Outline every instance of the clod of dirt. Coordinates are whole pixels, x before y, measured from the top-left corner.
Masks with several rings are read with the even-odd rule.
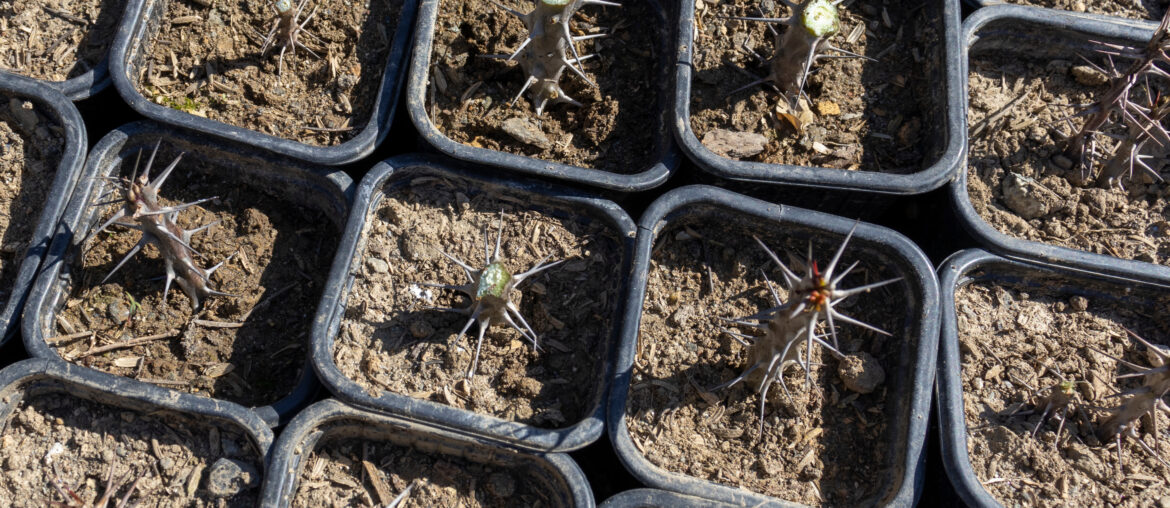
[[[1089,86],[1100,86],[1108,83],[1109,79],[1104,73],[1087,65],[1079,65],[1071,67],[1069,72],[1078,83]]]
[[[750,132],[733,131],[725,129],[715,129],[704,135],[702,142],[705,146],[714,152],[725,157],[744,158],[758,154],[765,149],[767,142],[767,137],[761,134]]]
[[[255,467],[250,464],[236,459],[220,458],[211,467],[207,479],[207,489],[214,497],[225,498],[235,496],[244,490],[258,485],[260,476]]]
[[[547,148],[550,144],[550,141],[535,123],[527,119],[516,117],[506,120],[503,124],[503,130],[518,141],[531,145],[543,148]]]
[[[1031,179],[1014,173],[1009,173],[1003,178],[1002,190],[1005,205],[1024,219],[1031,219],[1045,216],[1049,211],[1049,204],[1039,197],[1035,182]]]
[[[885,379],[885,372],[878,361],[871,355],[863,351],[845,356],[840,359],[838,366],[838,376],[848,389],[858,393],[865,394],[872,393]]]

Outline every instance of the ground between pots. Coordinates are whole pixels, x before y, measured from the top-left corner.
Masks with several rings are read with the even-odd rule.
[[[512,55],[529,34],[520,20],[493,3],[442,0],[436,24],[428,93],[428,114],[442,134],[463,144],[577,166],[625,174],[643,171],[653,165],[658,136],[666,135],[660,113],[659,70],[661,66],[660,41],[670,31],[657,24],[652,5],[647,0],[626,0],[621,7],[584,6],[574,17],[573,35],[611,34],[607,37],[577,43],[579,55],[597,55],[582,63],[585,75],[598,86],[593,88],[567,69],[558,82],[568,95],[583,104],[582,108],[567,104],[547,106],[542,117],[538,117],[527,93],[514,104],[509,104],[525,85],[526,73],[516,64],[483,56],[495,54]],[[525,14],[534,8],[530,0],[504,0],[500,3]]]
[[[554,488],[538,475],[531,474],[530,467],[513,467],[473,462],[458,456],[429,452],[410,446],[400,446],[378,441],[350,438],[326,438],[313,449],[299,476],[297,493],[292,502],[293,507],[338,506],[387,506],[407,488],[412,488],[400,506],[451,506],[470,507],[556,506],[557,497],[550,492]]]
[[[61,495],[54,484],[59,481],[62,489],[75,493],[88,506],[110,490],[114,492],[112,506],[128,494],[131,504],[146,506],[254,506],[261,481],[262,464],[248,436],[234,428],[209,424],[206,418],[197,419],[185,414],[163,411],[145,414],[55,392],[32,396],[20,402],[3,424],[3,433],[0,437],[0,463],[4,463],[5,473],[0,480],[0,503],[16,508],[49,506],[52,501],[74,506],[74,500]],[[130,494],[130,486],[136,481],[135,490]],[[112,474],[113,485],[106,485]]]
[[[779,270],[750,236],[757,233],[781,259],[789,259],[785,252],[804,253],[809,243],[797,236],[783,237],[763,230],[744,230],[742,216],[717,214],[700,221],[687,220],[667,228],[657,238],[651,263],[625,420],[634,444],[651,463],[670,471],[803,504],[855,504],[879,494],[899,479],[890,477],[900,457],[890,455],[891,399],[899,388],[907,391],[911,360],[915,347],[903,336],[886,337],[848,324],[837,325],[842,352],[853,355],[870,354],[877,362],[886,379],[867,395],[846,389],[841,378],[850,376],[849,365],[814,347],[812,375],[813,390],[806,382],[803,370],[795,366],[786,367],[783,381],[792,395],[790,400],[778,382],[770,387],[761,436],[757,389],[761,376],[714,393],[709,389],[734,378],[747,368],[747,349],[721,330],[728,325],[720,318],[739,318],[775,306],[760,275],[763,270],[784,299]],[[837,307],[844,313],[885,330],[901,333],[907,301],[901,282],[847,299]],[[841,269],[858,260],[863,263],[841,283],[847,288],[892,278],[887,260],[862,256],[852,247],[842,256]],[[829,261],[841,237],[820,238],[812,245],[822,266]]]
[[[436,402],[511,421],[551,428],[566,427],[583,419],[599,401],[605,359],[616,319],[622,260],[619,242],[605,225],[570,206],[546,207],[529,194],[487,192],[468,181],[419,177],[393,189],[369,214],[352,270],[355,277],[333,356],[342,373],[375,397],[386,391]],[[474,353],[478,324],[473,324],[464,338],[455,341],[469,316],[428,307],[466,308],[472,302],[460,292],[423,286],[428,283],[457,285],[469,282],[462,269],[441,254],[440,249],[477,269],[484,267],[485,231],[494,250],[502,210],[504,223],[500,254],[505,266],[514,276],[535,266],[540,260],[565,261],[525,281],[511,297],[540,339],[540,350],[506,324],[491,327],[485,335],[475,376],[466,380]]]
[[[868,1],[844,2],[840,7],[840,32],[827,40],[836,47],[879,60],[875,62],[855,58],[823,59],[816,63],[805,88],[815,120],[798,134],[775,110],[782,97],[772,86],[762,85],[732,93],[771,71],[743,47],[747,46],[763,58],[772,58],[774,40],[765,23],[722,19],[726,16],[783,17],[789,13],[780,1],[731,0],[718,3],[697,0],[690,122],[695,135],[710,149],[723,156],[759,162],[910,174],[922,169],[931,150],[932,133],[943,127],[932,123],[944,115],[931,115],[931,108],[942,109],[930,101],[943,86],[938,69],[944,57],[940,23],[923,14],[921,2],[899,1]],[[753,142],[737,141],[729,152],[726,143],[716,143],[718,131],[728,131]],[[774,25],[783,34],[784,25]]]
[[[1007,3],[1057,9],[1075,12],[1083,12],[1141,20],[1159,21],[1166,11],[1166,2],[1162,0],[1132,0],[1128,1],[1110,0],[1010,0],[1002,3]]]
[[[6,301],[11,294],[15,280],[54,179],[64,148],[64,136],[62,128],[47,118],[35,103],[19,98],[0,95],[0,297]]]
[[[97,66],[106,55],[126,0],[9,0],[0,3],[0,61],[0,67],[26,76],[53,81],[62,81],[80,76]]]
[[[962,364],[965,417],[971,466],[985,489],[1004,505],[1053,506],[1084,506],[1106,504],[1117,506],[1144,506],[1170,495],[1166,482],[1170,469],[1129,437],[1121,441],[1122,466],[1118,469],[1118,453],[1112,438],[1101,443],[1095,432],[1112,409],[1127,399],[1112,394],[1142,386],[1142,378],[1117,380],[1117,376],[1135,372],[1109,356],[1148,367],[1144,346],[1127,337],[1126,327],[1155,344],[1167,344],[1168,331],[1158,316],[1169,301],[1141,302],[1120,289],[1107,297],[1094,298],[1063,291],[977,281],[960,289],[955,296]],[[1075,393],[1058,440],[1063,407],[1056,407],[1051,417],[1041,421],[1043,398],[1061,381],[1075,382]],[[1157,438],[1165,449],[1166,430],[1153,439],[1147,416],[1141,419],[1139,437],[1153,448]],[[1156,429],[1166,429],[1170,420],[1160,411]],[[1049,286],[1068,284],[1062,280]]]
[[[283,72],[280,72],[280,45],[260,54],[275,12],[272,2],[256,0],[228,0],[211,3],[171,0],[156,8],[166,9],[157,33],[147,33],[146,59],[136,66],[135,86],[148,100],[188,113],[282,138],[318,146],[335,146],[356,136],[366,125],[374,111],[403,0],[366,0],[356,3],[346,0],[314,0],[307,3],[299,20],[317,10],[297,39],[312,51],[288,48],[283,57]]]
[[[970,64],[968,124],[977,130],[982,122],[988,125],[971,139],[968,172],[968,196],[973,207],[989,225],[1008,236],[1133,260],[1166,265],[1170,256],[1170,190],[1164,183],[1148,180],[1126,181],[1126,189],[1073,186],[1065,176],[1080,169],[1065,170],[1052,160],[1061,153],[1063,134],[1074,132],[1064,119],[1080,111],[1075,105],[1089,104],[1109,88],[1104,75],[1085,64],[1076,53],[1069,52],[1067,59],[1035,59],[1018,52],[973,51]],[[1083,54],[1101,66],[1102,60],[1091,54]],[[983,121],[1003,110],[1002,114],[988,122]],[[1080,117],[1069,120],[1079,127]]]
[[[165,266],[158,249],[151,244],[133,257],[106,282],[102,282],[139,240],[140,232],[115,225],[88,241],[79,267],[73,267],[74,283],[52,327],[59,336],[45,340],[67,361],[183,391],[255,406],[270,404],[291,393],[306,365],[306,349],[315,311],[335,250],[338,234],[333,220],[304,205],[266,194],[266,190],[237,183],[224,176],[226,170],[190,155],[185,157],[160,191],[164,205],[217,196],[214,200],[178,213],[177,224],[186,230],[219,221],[216,225],[192,238],[191,246],[204,256],[195,260],[206,269],[232,256],[223,267],[213,273],[211,288],[233,295],[206,298],[201,312],[193,314],[188,296],[174,283],[167,300],[163,301]],[[166,146],[159,153],[151,175],[155,177],[176,154]],[[137,155],[128,153],[122,168],[123,176],[131,173]],[[115,205],[98,215],[107,218]]]

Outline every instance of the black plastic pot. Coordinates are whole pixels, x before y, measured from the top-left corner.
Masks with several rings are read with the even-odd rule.
[[[305,409],[282,432],[272,452],[269,470],[264,484],[261,507],[291,506],[296,492],[298,479],[312,451],[321,440],[337,437],[357,438],[381,444],[387,443],[410,448],[424,454],[457,458],[480,464],[507,468],[522,473],[517,479],[518,483],[542,482],[555,497],[551,506],[590,508],[595,504],[588,481],[575,462],[567,454],[520,451],[501,444],[396,416],[382,414],[358,409],[333,399],[326,399]]]
[[[312,334],[312,361],[320,379],[338,398],[353,404],[420,420],[527,449],[543,451],[569,451],[584,447],[600,437],[604,426],[605,397],[609,376],[608,372],[597,372],[592,395],[592,404],[582,420],[561,428],[548,429],[480,414],[439,403],[388,392],[375,397],[342,373],[334,359],[334,345],[347,305],[346,300],[354,281],[355,259],[364,242],[361,236],[368,216],[386,195],[418,178],[439,178],[469,183],[478,192],[510,197],[535,209],[559,216],[584,216],[607,227],[620,242],[622,275],[616,308],[621,308],[635,232],[633,221],[616,203],[566,188],[533,181],[499,179],[479,176],[463,169],[448,166],[435,157],[408,155],[391,158],[375,165],[362,181],[327,283],[318,315]],[[603,365],[607,365],[621,326],[620,320],[615,320],[611,333],[599,339]]]
[[[853,171],[841,169],[743,161],[718,155],[703,145],[694,133],[691,123],[691,100],[695,43],[695,0],[682,0],[679,15],[678,63],[676,68],[673,127],[675,135],[685,154],[701,169],[721,179],[751,184],[772,184],[799,188],[779,191],[784,202],[817,209],[835,209],[842,201],[859,205],[889,201],[874,195],[904,195],[921,194],[940,187],[953,179],[963,157],[966,136],[965,121],[961,107],[964,75],[958,65],[960,9],[957,0],[926,2],[920,16],[938,20],[938,29],[944,45],[941,58],[928,76],[920,77],[937,84],[928,100],[931,104],[923,131],[926,137],[922,141],[930,146],[921,170],[907,174],[882,173],[865,169]],[[850,209],[851,216],[858,213]]]
[[[1074,18],[1080,18],[1088,20],[1103,20],[1121,24],[1125,24],[1152,30],[1157,27],[1159,21],[1155,20],[1135,19],[1113,16],[1089,13],[1083,13],[1031,6],[1021,5],[1023,7],[1027,7],[1043,11],[1047,11],[1058,16],[1066,16]],[[1009,2],[1002,0],[964,0],[962,2],[975,9],[1005,5],[1014,5]]]
[[[152,39],[161,25],[169,1],[127,0],[126,12],[110,51],[110,71],[115,87],[123,99],[135,110],[151,120],[271,151],[292,158],[315,164],[338,165],[354,162],[372,153],[389,131],[404,76],[408,45],[418,0],[403,0],[398,23],[394,31],[385,69],[370,118],[355,137],[336,146],[315,146],[196,116],[152,102],[140,93],[135,85],[151,47]]]
[[[142,415],[185,414],[208,424],[237,430],[248,437],[255,453],[257,466],[262,467],[267,463],[269,450],[273,440],[273,433],[256,414],[240,405],[186,394],[182,394],[130,379],[111,375],[58,360],[40,358],[21,361],[0,371],[0,427],[5,427],[13,411],[27,398],[45,394],[57,393],[127,410]],[[17,474],[9,469],[5,474]]]
[[[78,111],[69,99],[41,81],[0,71],[0,97],[9,97],[27,100],[35,104],[39,113],[44,114],[61,129],[64,143],[51,190],[47,196],[19,268],[18,274],[0,313],[0,346],[12,338],[18,329],[19,316],[28,295],[29,290],[48,249],[53,230],[81,173],[87,146],[87,137],[84,123]],[[1,101],[0,107],[8,107],[7,101]]]
[[[110,85],[111,79],[108,70],[109,57],[110,53],[108,47],[106,52],[95,66],[81,75],[62,81],[28,78],[43,84],[63,95],[72,101],[79,101],[97,94]],[[0,79],[8,75],[12,75],[11,71],[0,70]],[[121,13],[115,14],[121,19]]]
[[[966,78],[968,74],[969,54],[973,50],[1002,48],[1011,49],[1028,48],[1028,53],[1037,57],[1051,54],[1053,58],[1075,59],[1078,53],[1089,54],[1093,48],[1092,41],[1119,41],[1143,44],[1149,39],[1153,29],[1114,23],[1099,17],[1074,16],[1060,11],[1008,5],[1000,5],[979,10],[966,20],[963,27],[962,74],[964,78],[963,114],[966,118],[967,103]],[[965,161],[950,189],[952,205],[959,221],[967,231],[989,250],[1006,257],[1107,275],[1133,281],[1149,281],[1170,287],[1170,267],[1119,258],[1091,252],[1016,238],[1000,232],[984,221],[972,205],[968,193],[968,171]]]
[[[98,226],[100,207],[90,206],[102,177],[117,173],[124,159],[135,157],[140,149],[149,154],[158,139],[185,152],[185,160],[214,160],[215,170],[223,172],[224,182],[261,189],[304,207],[319,210],[339,228],[347,215],[354,182],[341,171],[323,172],[307,165],[248,147],[208,139],[196,133],[171,129],[148,122],[138,122],[119,127],[98,142],[88,160],[80,180],[58,224],[42,271],[33,286],[22,324],[25,347],[32,357],[60,359],[58,352],[45,342],[51,336],[57,314],[65,303],[73,281],[71,271],[79,253],[79,244],[91,229]],[[272,405],[253,408],[267,424],[274,427],[285,423],[295,411],[308,404],[318,389],[318,382],[306,363],[293,391]],[[178,397],[181,392],[163,388]]]
[[[452,140],[438,130],[428,113],[430,71],[435,26],[441,2],[450,0],[421,0],[407,91],[407,105],[410,117],[421,136],[430,146],[442,153],[466,162],[613,191],[634,192],[651,189],[664,183],[678,168],[681,158],[669,132],[669,100],[672,89],[670,78],[673,51],[671,46],[673,30],[659,0],[636,0],[648,2],[656,11],[654,19],[639,21],[638,26],[648,29],[663,31],[657,51],[660,56],[659,61],[658,97],[661,113],[647,128],[655,131],[654,163],[636,173],[620,174],[466,145]]]
[[[714,501],[657,489],[644,488],[624,491],[609,498],[599,505],[600,508],[663,508],[704,507],[717,508],[734,506]]]
[[[695,217],[706,217],[721,224],[750,224],[757,230],[783,230],[786,234],[800,239],[816,236],[844,237],[856,223],[857,229],[849,245],[863,257],[882,260],[904,279],[899,283],[908,293],[903,328],[892,336],[904,338],[898,369],[888,370],[889,396],[886,407],[888,426],[885,442],[874,446],[885,446],[887,464],[882,468],[888,476],[881,481],[887,490],[865,503],[912,507],[921,493],[924,479],[925,443],[932,385],[934,379],[938,326],[938,287],[930,263],[918,247],[899,234],[886,228],[813,211],[767,203],[720,189],[704,186],[687,186],[668,192],[653,203],[641,218],[623,332],[619,346],[608,416],[610,438],[622,462],[633,475],[648,486],[737,505],[791,505],[788,501],[668,471],[650,462],[633,443],[626,424],[627,405],[653,249],[658,237],[671,223]]]
[[[968,249],[954,254],[940,265],[938,271],[941,287],[941,330],[937,376],[938,417],[942,459],[947,475],[960,498],[969,506],[995,507],[1000,505],[984,488],[972,469],[969,461],[967,424],[964,413],[962,369],[955,302],[955,294],[963,287],[974,282],[998,282],[1071,296],[1078,295],[1088,297],[1097,305],[1114,305],[1132,307],[1147,301],[1152,312],[1158,312],[1152,303],[1164,300],[1165,290],[1148,284],[1136,284],[1073,271],[1010,260],[980,249]]]

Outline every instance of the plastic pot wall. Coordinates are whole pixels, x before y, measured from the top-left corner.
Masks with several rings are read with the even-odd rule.
[[[658,117],[646,128],[654,130],[653,162],[650,166],[628,174],[615,173],[466,145],[450,139],[437,128],[427,111],[434,30],[441,2],[454,0],[421,0],[407,91],[407,105],[410,117],[425,142],[439,152],[460,160],[480,165],[503,169],[517,173],[563,181],[574,184],[621,192],[634,192],[652,189],[666,182],[680,164],[681,159],[668,128],[670,99],[673,87],[671,81],[673,28],[659,0],[626,0],[649,3],[656,11],[653,20],[639,20],[637,26],[659,31],[658,63],[660,69],[657,80],[660,109]],[[565,72],[563,80],[578,79]]]
[[[71,271],[80,255],[78,242],[86,238],[91,229],[98,226],[100,207],[89,206],[101,177],[118,174],[123,160],[135,157],[139,150],[149,154],[159,140],[184,152],[184,160],[212,161],[214,171],[222,173],[225,182],[266,190],[286,202],[320,211],[340,229],[348,213],[354,182],[341,171],[319,172],[308,166],[244,146],[209,140],[199,134],[165,128],[149,122],[138,122],[119,127],[98,142],[90,156],[77,186],[57,226],[44,266],[31,291],[22,326],[25,348],[32,357],[60,359],[58,352],[46,343],[46,338],[52,335],[57,314],[66,302],[72,282]],[[295,387],[290,394],[268,406],[253,408],[266,423],[275,427],[287,421],[294,412],[310,402],[319,386],[307,362]],[[162,388],[177,395],[182,392]]]
[[[334,346],[360,259],[355,259],[363,247],[362,233],[368,216],[388,194],[418,178],[434,177],[468,183],[474,192],[511,198],[527,207],[561,217],[581,215],[609,229],[619,244],[622,279],[614,309],[621,309],[635,231],[633,221],[616,203],[566,188],[533,181],[499,179],[480,176],[445,164],[435,157],[408,155],[392,158],[377,164],[362,181],[327,283],[312,335],[312,362],[322,383],[340,399],[356,405],[432,423],[476,436],[501,441],[520,448],[541,451],[569,451],[584,447],[601,437],[604,425],[605,396],[609,379],[609,358],[621,327],[621,321],[615,319],[610,333],[598,338],[603,370],[596,373],[591,405],[583,419],[566,427],[551,429],[506,420],[426,400],[384,391],[378,396],[373,396],[354,381],[343,374],[335,361]]]
[[[599,505],[600,508],[684,508],[689,507],[698,508],[702,507],[711,508],[728,508],[734,506],[709,500],[656,489],[643,488],[625,491],[612,496]]]
[[[47,195],[31,237],[19,265],[17,275],[0,312],[0,346],[14,336],[19,328],[19,317],[38,269],[48,250],[52,232],[82,171],[87,145],[87,137],[84,124],[78,111],[70,100],[41,81],[0,71],[0,97],[22,99],[34,103],[39,111],[60,127],[64,145],[52,184],[52,188]],[[8,107],[7,101],[0,101],[0,107]]]
[[[1022,5],[1021,6],[1034,8],[1038,10],[1047,11],[1053,15],[1064,16],[1089,20],[1100,20],[1123,24],[1149,29],[1151,30],[1157,27],[1159,21],[1148,19],[1136,19],[1114,16],[1089,13],[1084,13],[1047,8]],[[1003,5],[1013,5],[1012,2],[1000,0],[963,0],[963,3],[974,9],[998,6]]]
[[[91,69],[78,76],[62,81],[55,81],[43,79],[38,79],[29,77],[25,78],[40,83],[73,101],[79,101],[97,94],[107,87],[112,82],[108,71],[109,53],[108,49],[97,64]],[[0,70],[0,81],[6,80],[8,76],[18,76],[7,70]],[[121,12],[116,15],[121,17]]]
[[[617,356],[608,417],[610,438],[621,461],[632,474],[648,486],[737,505],[791,505],[787,501],[689,476],[670,472],[650,462],[635,446],[627,428],[626,413],[634,361],[637,355],[640,322],[647,289],[652,251],[658,237],[670,224],[683,219],[706,218],[723,223],[735,221],[757,230],[780,229],[797,238],[828,235],[843,238],[856,223],[857,228],[848,248],[861,257],[881,260],[904,279],[899,285],[906,289],[908,305],[901,330],[894,331],[893,337],[902,338],[901,357],[887,382],[890,386],[885,412],[888,423],[885,442],[874,445],[887,447],[885,471],[888,476],[880,481],[887,489],[866,503],[894,506],[912,506],[921,493],[924,479],[925,442],[935,365],[938,331],[938,286],[930,263],[918,247],[901,235],[886,228],[813,211],[767,203],[713,187],[689,186],[669,191],[650,206],[640,220],[625,321]]]
[[[147,60],[155,36],[162,25],[168,3],[175,0],[127,0],[126,12],[110,50],[110,71],[115,87],[121,96],[134,110],[148,118],[162,124],[188,129],[230,141],[249,145],[313,164],[338,165],[353,162],[371,154],[388,133],[404,77],[408,47],[418,0],[403,0],[398,23],[394,30],[385,68],[370,117],[355,137],[335,146],[316,146],[193,115],[152,102],[142,95],[136,87],[138,77]]]
[[[919,16],[937,20],[943,46],[940,56],[928,75],[921,78],[930,80],[932,93],[924,99],[930,107],[925,108],[924,137],[919,143],[929,146],[920,170],[907,174],[882,173],[865,168],[854,171],[841,169],[745,161],[720,156],[703,145],[695,134],[691,122],[691,101],[695,44],[695,0],[681,0],[677,49],[676,86],[673,123],[674,134],[684,153],[702,170],[720,179],[750,184],[778,185],[792,188],[774,189],[777,200],[819,210],[833,210],[852,215],[857,215],[857,208],[890,201],[889,195],[922,194],[942,186],[954,178],[965,148],[966,130],[962,107],[963,78],[958,61],[960,13],[959,0],[940,0],[925,2]]]
[[[960,498],[969,506],[996,507],[1001,506],[984,488],[971,467],[967,446],[969,439],[964,412],[962,370],[955,301],[955,295],[960,289],[973,282],[997,282],[1051,291],[1070,296],[1077,295],[1088,297],[1093,301],[1131,307],[1140,302],[1162,301],[1166,292],[1162,289],[1148,284],[1135,284],[1059,268],[1052,268],[1007,259],[980,249],[968,249],[955,254],[943,262],[938,269],[941,291],[941,330],[937,377],[938,423],[943,463],[950,481]]]
[[[187,394],[182,394],[130,379],[115,376],[53,359],[36,358],[15,363],[0,371],[0,424],[7,422],[11,414],[26,398],[46,394],[57,393],[127,410],[143,415],[153,414],[180,413],[211,424],[236,429],[249,437],[259,466],[265,466],[273,439],[273,433],[256,414],[240,405]],[[14,474],[9,469],[5,474]]]
[[[1093,41],[1112,41],[1145,44],[1153,30],[1104,21],[1098,17],[1071,16],[1060,11],[1008,5],[999,5],[978,10],[965,21],[963,28],[962,74],[964,78],[963,116],[966,117],[967,103],[966,77],[969,71],[969,54],[973,51],[1028,48],[1028,54],[1037,59],[1046,56],[1074,60],[1077,54],[1090,54],[1093,50]],[[984,221],[971,203],[968,193],[968,169],[965,162],[951,186],[951,200],[957,219],[969,233],[987,249],[1006,257],[1107,275],[1133,281],[1150,281],[1170,288],[1170,267],[1119,258],[1091,252],[1016,238],[1000,232]]]
[[[595,505],[588,480],[573,460],[566,454],[556,453],[522,452],[506,446],[395,416],[365,411],[328,398],[305,409],[283,430],[272,452],[270,465],[263,489],[261,507],[292,506],[298,480],[310,454],[321,440],[336,437],[357,438],[381,444],[387,443],[414,449],[418,453],[464,459],[470,462],[524,471],[527,476],[517,478],[518,483],[540,482],[550,487],[556,496],[551,506],[587,508]]]

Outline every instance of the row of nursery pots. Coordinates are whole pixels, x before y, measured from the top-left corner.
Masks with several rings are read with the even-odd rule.
[[[378,164],[356,189],[341,173],[315,171],[246,147],[197,140],[200,136],[141,123],[119,128],[96,145],[60,218],[25,314],[25,344],[35,358],[8,367],[0,376],[12,446],[71,466],[42,471],[38,481],[76,485],[90,462],[70,462],[69,431],[125,432],[157,449],[144,458],[157,466],[130,465],[134,454],[96,462],[122,476],[143,476],[153,466],[178,479],[178,491],[280,507],[298,496],[345,496],[320,491],[322,474],[339,483],[334,457],[357,457],[348,471],[366,470],[379,502],[390,503],[425,473],[380,474],[393,463],[431,470],[436,462],[458,462],[486,480],[485,495],[578,506],[593,505],[586,479],[564,452],[586,446],[607,430],[620,459],[648,488],[609,499],[609,506],[746,505],[829,502],[912,505],[923,489],[926,428],[938,357],[938,414],[947,473],[968,504],[995,505],[989,485],[1020,491],[987,465],[986,455],[1044,453],[1056,422],[1022,410],[1021,386],[1046,374],[1003,371],[1034,352],[982,350],[1006,326],[1031,331],[1029,319],[1053,320],[1091,308],[1123,313],[1126,327],[1143,334],[1152,328],[1132,322],[1165,302],[1155,285],[1010,260],[982,251],[963,252],[942,263],[937,279],[924,255],[908,240],[885,228],[816,212],[756,200],[713,187],[684,187],[666,194],[648,209],[637,226],[613,202],[550,184],[485,177],[426,156],[401,156]],[[91,279],[77,250],[102,219],[92,204],[110,175],[129,174],[158,143],[162,162],[176,150],[184,152],[174,181],[191,183],[199,173],[315,209],[342,230],[328,280],[319,287],[320,307],[305,318],[310,354],[284,399],[258,408],[141,381],[133,368],[112,376],[49,346],[76,285]],[[865,391],[839,360],[824,359],[808,383],[800,373],[786,376],[788,395],[763,399],[771,407],[760,421],[755,387],[712,388],[736,376],[748,352],[724,333],[718,318],[742,316],[768,305],[768,250],[798,252],[810,245],[815,259],[825,262],[848,237],[840,265],[861,263],[846,285],[895,281],[860,295],[841,311],[891,335],[839,324],[841,352],[876,361],[881,380]],[[493,243],[500,230],[506,258],[570,255],[561,270],[551,268],[534,280],[520,309],[542,334],[539,352],[519,339],[505,345],[488,334],[479,371],[463,379],[471,354],[470,337],[445,358],[433,355],[464,322],[466,315],[444,321],[425,284],[443,252],[479,267],[476,253]],[[514,383],[514,390],[533,395],[531,416],[486,414],[462,403],[511,381],[486,384],[487,368],[515,369],[491,357],[510,354],[536,381]],[[354,379],[354,367],[384,364],[410,353],[412,365],[447,365],[428,374],[453,383],[440,387],[422,382]],[[424,222],[442,224],[435,235],[470,234],[447,251],[429,252],[411,238]],[[378,305],[379,280],[392,269],[414,303]],[[1082,495],[1126,495],[1084,476],[1052,483]],[[1018,406],[980,413],[972,394],[1008,379],[999,403]],[[980,300],[1023,316],[1016,320],[991,318],[999,330],[979,330]],[[304,408],[314,371],[336,398]],[[385,349],[386,358],[349,354],[340,342]],[[1151,466],[1134,442],[1125,442],[1132,470]],[[183,430],[150,436],[160,414]],[[1083,452],[1108,467],[1113,451],[1092,446]],[[222,438],[218,446],[181,441],[209,433]],[[528,230],[511,231],[521,217],[544,217]],[[284,322],[284,341],[297,342],[296,323]],[[1088,354],[1107,345],[1077,345],[1073,354]],[[457,491],[466,488],[448,475],[439,483]],[[567,293],[573,304],[557,308],[553,298]],[[988,286],[965,300],[955,296],[976,286]],[[581,234],[576,246],[560,241],[565,233]],[[408,384],[405,394],[386,389],[390,382]],[[458,282],[460,273],[451,269],[440,282]],[[185,459],[178,469],[159,454]],[[364,329],[353,324],[373,317],[377,323]],[[398,247],[378,243],[378,236],[390,237]],[[126,493],[127,482],[105,486]],[[1135,363],[1123,350],[1108,353]],[[285,424],[274,445],[272,428]],[[574,414],[564,401],[581,401]],[[1037,463],[1025,456],[1015,468]],[[116,259],[96,263],[104,272]],[[47,435],[40,426],[59,421]],[[1047,355],[1065,357],[1049,344]],[[457,228],[461,214],[472,224]],[[571,308],[588,309],[574,319]]]

